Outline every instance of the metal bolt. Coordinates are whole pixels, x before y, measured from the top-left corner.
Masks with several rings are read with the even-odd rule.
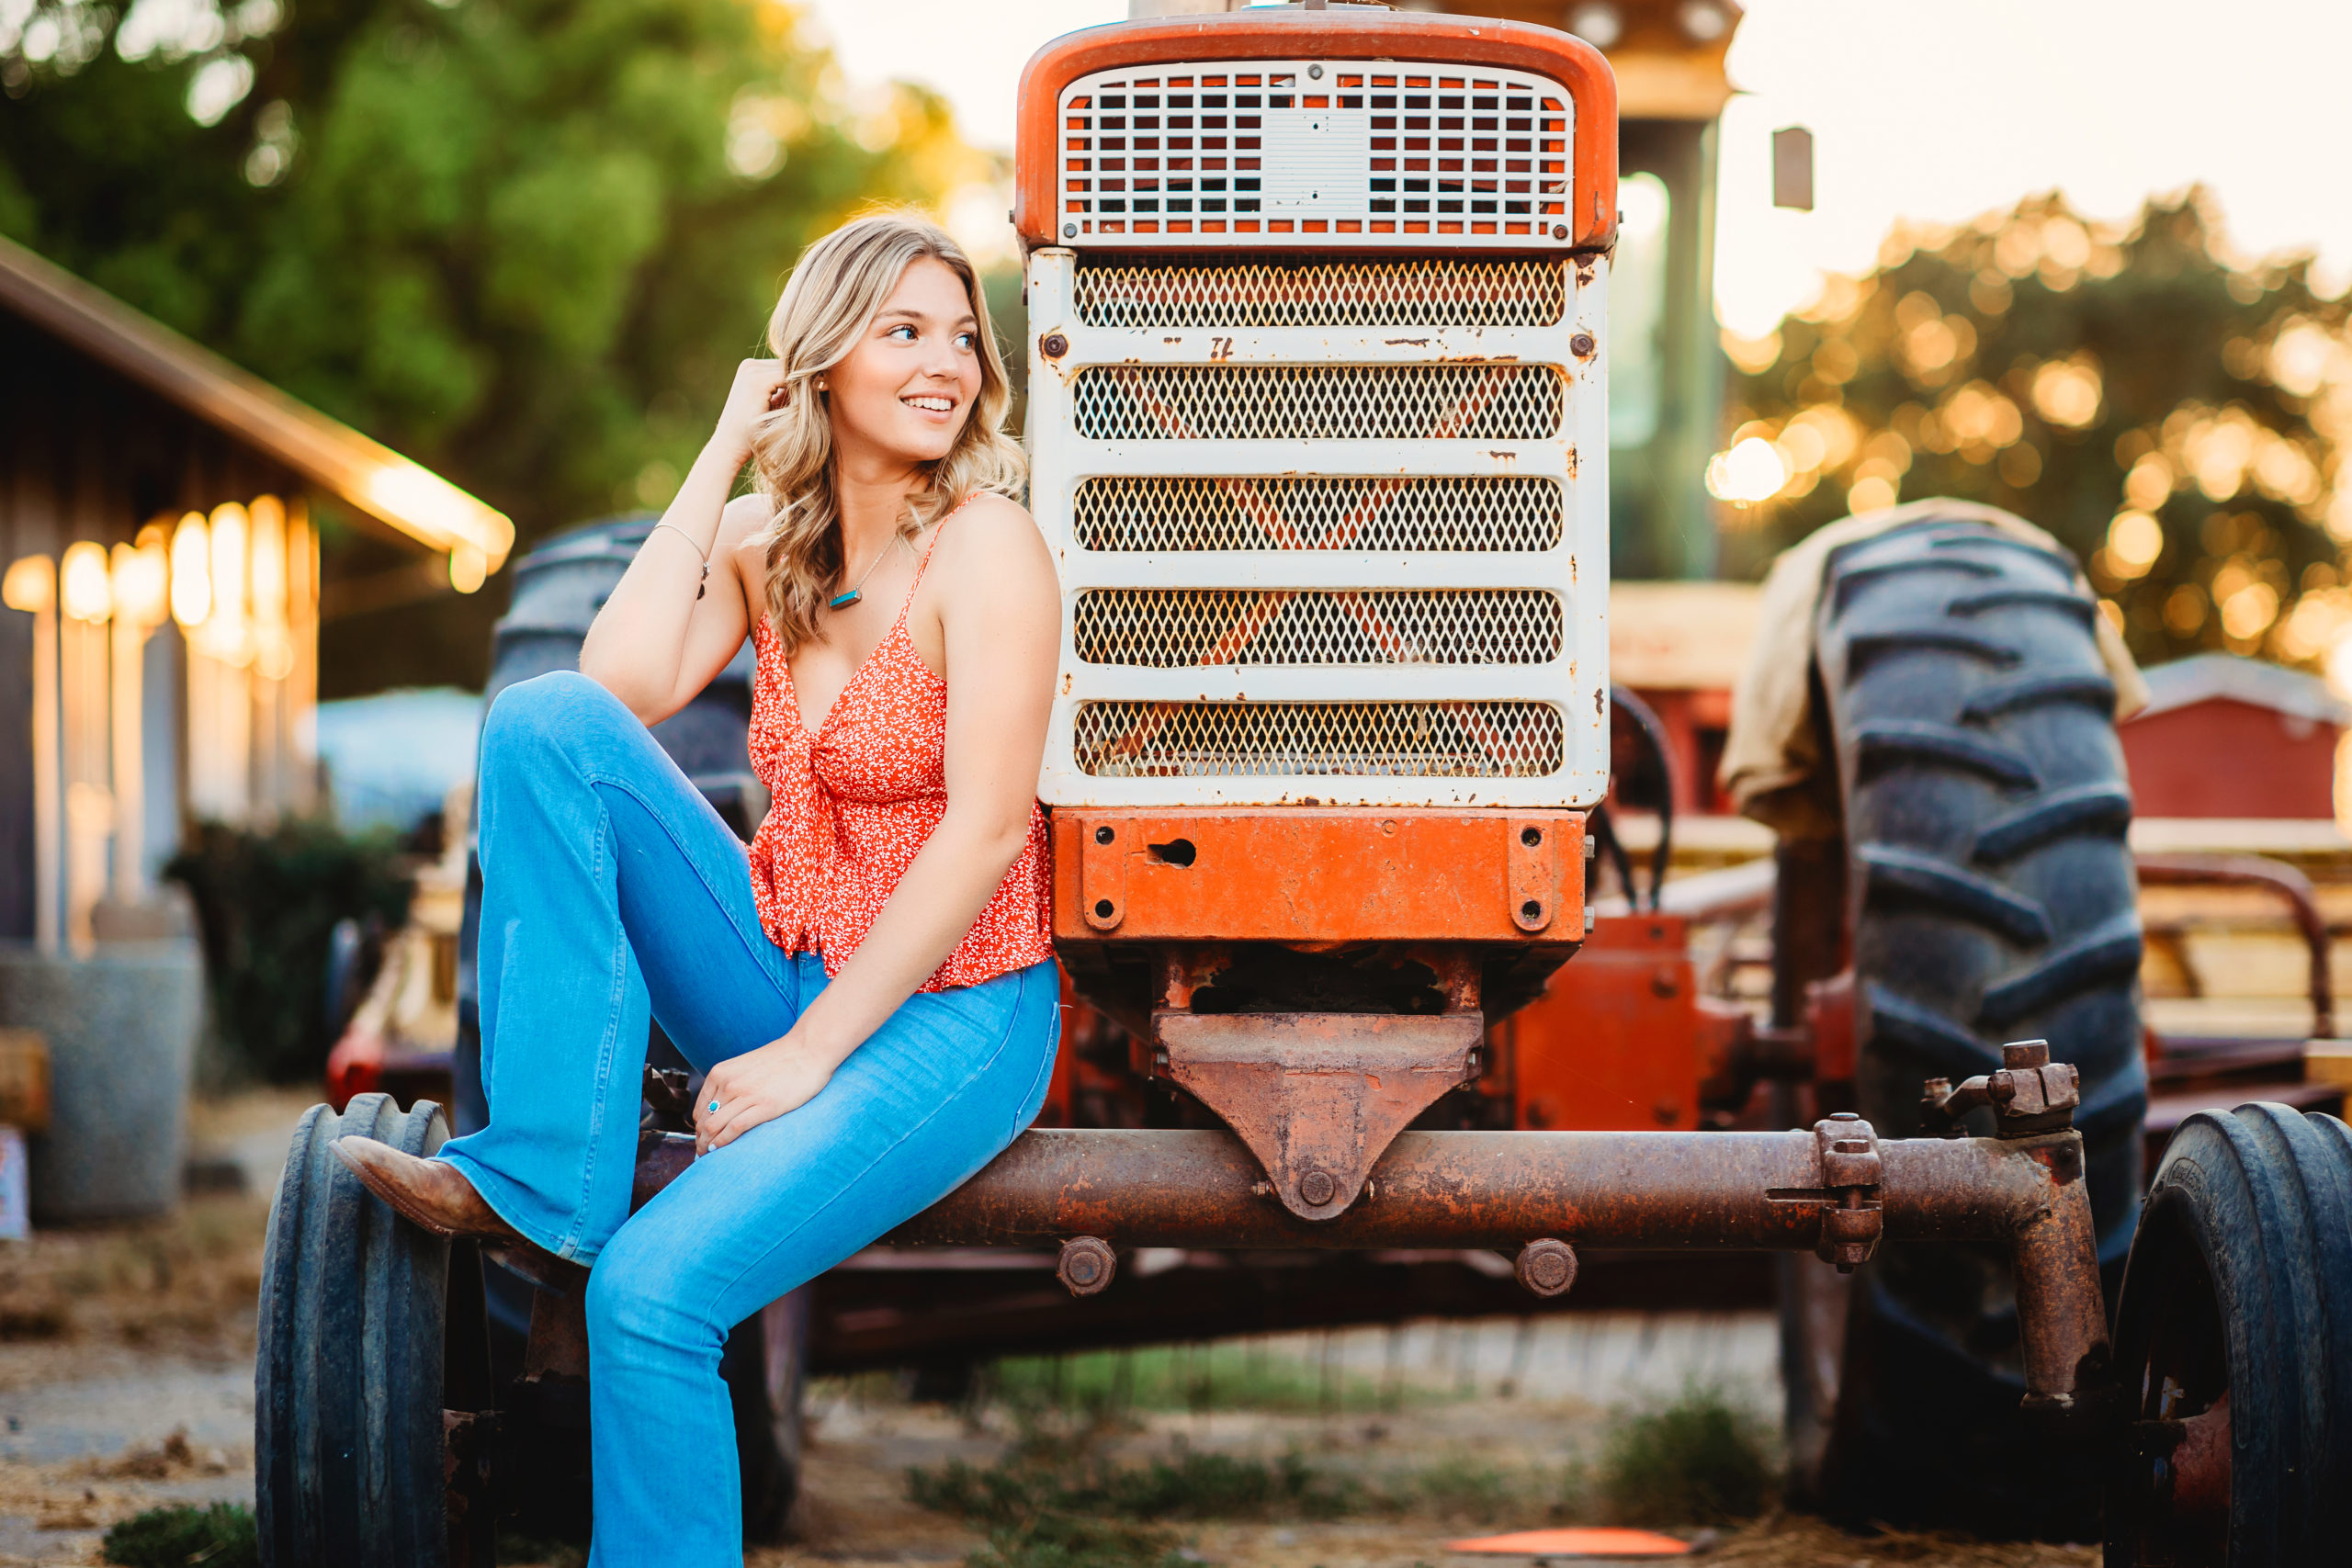
[[[1328,1172],[1317,1169],[1305,1172],[1300,1179],[1298,1188],[1300,1197],[1309,1207],[1320,1207],[1330,1202],[1337,1193],[1337,1183]]]
[[[1113,917],[1115,911],[1115,906],[1113,901],[1106,898],[1098,900],[1093,908],[1097,918],[1107,919]]]
[[[1066,336],[1059,333],[1051,333],[1043,337],[1040,344],[1041,352],[1046,358],[1058,358],[1069,351],[1069,344]]]
[[[1308,76],[1313,79],[1320,79],[1324,73],[1324,67],[1318,63],[1308,66]]]
[[[1063,1242],[1057,1269],[1057,1277],[1074,1296],[1096,1294],[1111,1283],[1116,1269],[1115,1255],[1107,1242],[1094,1236],[1079,1236]]]
[[[2006,1043],[2002,1048],[2004,1067],[2010,1069],[2035,1069],[2049,1065],[2051,1057],[2048,1041],[2037,1039]]]
[[[1064,238],[1076,238],[1079,232],[1078,225],[1074,222],[1065,223],[1062,231]]]
[[[1568,236],[1567,226],[1564,225],[1555,225],[1552,231],[1552,237],[1557,240],[1566,240]]]
[[[1595,352],[1596,341],[1589,333],[1577,333],[1571,337],[1570,346],[1573,354],[1578,357],[1588,357]]]
[[[1115,836],[1114,829],[1108,826],[1098,826],[1094,834],[1095,841],[1102,845],[1108,845],[1114,841]]]
[[[1524,1247],[1515,1261],[1515,1272],[1521,1284],[1534,1294],[1548,1298],[1562,1295],[1572,1286],[1577,1272],[1577,1260],[1569,1244],[1555,1238],[1540,1238]]]

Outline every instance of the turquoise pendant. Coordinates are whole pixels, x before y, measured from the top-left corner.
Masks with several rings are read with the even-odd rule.
[[[863,589],[854,589],[830,600],[828,605],[829,609],[835,610],[844,609],[861,601]]]

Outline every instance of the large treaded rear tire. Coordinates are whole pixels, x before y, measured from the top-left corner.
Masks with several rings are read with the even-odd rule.
[[[2137,1000],[2141,934],[2127,832],[2132,805],[2113,720],[2115,693],[2093,634],[2097,610],[2070,560],[1978,524],[1928,520],[1842,547],[1830,557],[1819,603],[1816,651],[1843,795],[1858,1040],[1856,1108],[1883,1136],[1919,1136],[1921,1085],[1931,1076],[1957,1080],[1999,1067],[2002,1041],[2040,1037],[2082,1073],[2082,1130],[2102,1265],[2112,1285],[2129,1248],[2138,1208],[2146,1091]],[[1838,1401],[1820,1477],[1821,1500],[1832,1512],[1898,1522],[1960,1523],[1986,1533],[2086,1539],[2095,1524],[2093,1457],[2053,1442],[2018,1413],[2015,1313],[2006,1265],[1986,1250],[1917,1243],[1884,1247],[1854,1292]]]
[[[439,1107],[427,1100],[404,1112],[383,1093],[356,1096],[340,1117],[324,1104],[312,1108],[299,1125],[269,1221],[264,1258],[256,1366],[256,1517],[265,1568],[442,1568],[490,1562],[491,1508],[451,1506],[451,1491],[485,1504],[477,1462],[473,1478],[445,1473],[445,1413],[486,1410],[489,1381],[480,1271],[473,1255],[401,1220],[335,1158],[327,1145],[345,1133],[374,1138],[414,1155],[430,1156],[448,1135]],[[460,1438],[459,1461],[478,1461],[478,1452]]]

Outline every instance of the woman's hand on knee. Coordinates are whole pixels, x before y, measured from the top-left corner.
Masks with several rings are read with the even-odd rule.
[[[725,1145],[750,1129],[801,1107],[824,1089],[838,1064],[836,1058],[809,1048],[789,1035],[718,1065],[707,1076],[695,1109],[697,1156]]]

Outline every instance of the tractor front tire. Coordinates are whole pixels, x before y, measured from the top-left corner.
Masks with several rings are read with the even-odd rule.
[[[448,1136],[440,1108],[426,1100],[404,1113],[383,1093],[356,1096],[340,1116],[320,1104],[301,1119],[272,1209],[265,1248],[258,1325],[255,1450],[257,1526],[264,1568],[460,1568],[491,1562],[492,1510],[487,1492],[490,1383],[479,1257],[471,1245],[456,1247],[400,1218],[341,1164],[328,1145],[345,1134],[374,1138],[417,1156],[430,1156]]]
[[[2117,1366],[2127,1426],[2109,1479],[2105,1563],[2111,1568],[2315,1568],[2343,1562],[2352,1532],[2352,1130],[2337,1118],[2259,1103],[2191,1116],[2172,1138],[2151,1187],[2130,1256],[2117,1316]]]
[[[2081,1130],[2103,1272],[2112,1287],[2129,1247],[2138,1207],[2146,1090],[2137,1002],[2141,934],[2127,832],[2132,804],[2113,722],[2115,690],[2095,637],[2097,609],[2070,560],[1980,524],[1928,520],[1844,547],[1829,558],[1817,612],[1815,650],[1844,808],[1846,928],[1851,936],[1858,1047],[1854,1107],[1885,1137],[1920,1136],[1922,1083],[1934,1076],[1956,1081],[2000,1067],[2002,1042],[2040,1037],[2081,1072]],[[1817,1438],[1810,1499],[1835,1516],[1914,1525],[1954,1524],[1989,1534],[2083,1540],[2096,1535],[2097,1458],[2024,1418],[2012,1286],[2002,1257],[1962,1246],[1912,1243],[1883,1247],[1847,1303],[1835,1407]]]

